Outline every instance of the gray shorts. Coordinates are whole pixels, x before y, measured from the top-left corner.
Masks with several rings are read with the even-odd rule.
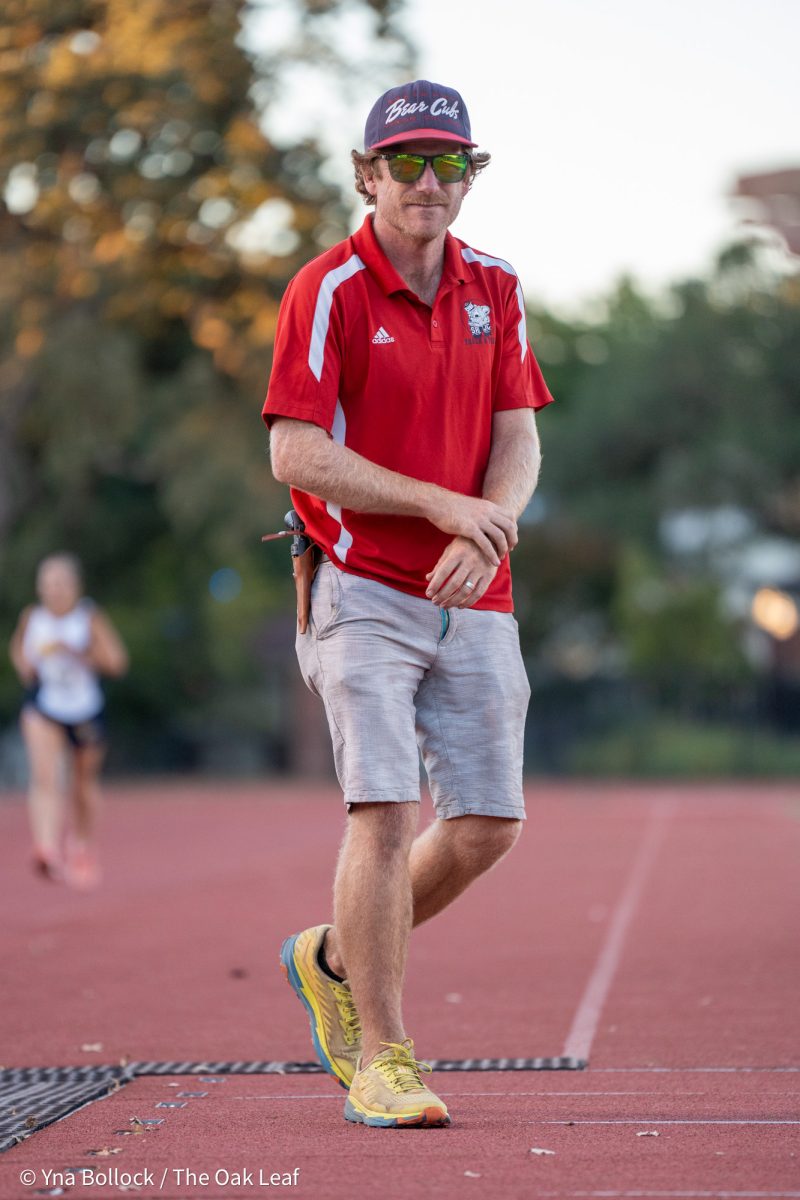
[[[331,733],[337,774],[347,805],[378,801],[399,802],[420,800],[418,746],[427,772],[437,817],[448,818],[472,814],[521,819],[525,816],[522,786],[523,734],[530,689],[520,653],[517,623],[511,613],[465,609],[440,610],[430,602],[362,577],[349,574],[327,561],[320,566],[313,584],[309,628],[295,643],[305,684],[323,699]]]

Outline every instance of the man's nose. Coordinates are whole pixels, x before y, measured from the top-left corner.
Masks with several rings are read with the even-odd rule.
[[[423,172],[419,179],[414,183],[417,190],[432,191],[438,190],[439,182],[436,176],[431,163],[426,161]]]

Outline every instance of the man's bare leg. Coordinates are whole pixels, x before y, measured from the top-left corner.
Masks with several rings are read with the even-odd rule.
[[[413,902],[409,858],[419,813],[417,802],[382,803],[355,805],[348,818],[347,831],[338,862],[334,888],[334,916],[337,932],[335,947],[326,938],[326,958],[334,971],[347,960],[347,977],[357,1004],[362,1027],[362,1062],[365,1066],[382,1048],[381,1041],[401,1042],[405,1036],[401,1007],[402,986],[413,916]],[[330,946],[334,962],[327,954]]]
[[[519,820],[475,815],[433,821],[413,843],[410,859],[410,867],[414,905],[413,925],[418,925],[436,915],[467,889],[469,885],[503,858],[512,848],[521,833],[523,822]]]
[[[514,845],[522,829],[522,821],[484,816],[466,816],[445,820],[435,820],[411,845],[407,867],[413,908],[409,929],[429,919],[445,908],[477,878],[498,862]],[[325,957],[332,971],[354,982],[349,957],[350,942],[342,940],[339,927],[339,909],[335,910],[335,925],[325,937]],[[380,936],[366,945],[367,954],[374,965],[377,956],[384,957]],[[337,871],[337,886],[350,839],[349,830]],[[398,987],[401,983],[407,950],[406,937]],[[365,807],[406,808],[411,805],[374,805]],[[363,1023],[362,1002],[355,987],[354,991]],[[379,920],[381,936],[384,927]]]

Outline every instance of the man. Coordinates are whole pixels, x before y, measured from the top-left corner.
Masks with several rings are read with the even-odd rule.
[[[353,153],[358,189],[375,211],[356,233],[303,268],[289,286],[282,305],[264,417],[270,428],[275,479],[291,484],[293,503],[323,556],[313,587],[309,628],[296,641],[304,681],[324,702],[348,817],[334,884],[334,921],[288,938],[280,952],[284,971],[310,1015],[314,1043],[322,1065],[348,1089],[345,1118],[372,1126],[446,1125],[447,1107],[424,1083],[401,1014],[401,991],[411,927],[435,915],[510,849],[522,829],[522,731],[529,694],[512,608],[509,554],[517,542],[517,520],[536,486],[540,457],[533,410],[552,401],[526,339],[523,295],[511,266],[469,248],[447,232],[487,155],[474,155],[468,113],[458,92],[423,80],[386,91],[366,119],[365,154]],[[419,807],[419,745],[438,818],[415,839]]]

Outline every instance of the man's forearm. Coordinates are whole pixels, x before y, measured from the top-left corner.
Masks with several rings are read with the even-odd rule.
[[[428,518],[446,494],[444,489],[384,468],[329,438],[318,428],[309,425],[308,429],[293,429],[292,463],[287,470],[283,465],[278,434],[273,435],[272,454],[273,473],[278,480],[329,502],[360,512],[393,514]]]
[[[484,478],[483,497],[512,512],[517,518],[522,513],[536,488],[541,462],[541,454],[538,436],[534,433],[526,436],[502,438],[494,441]]]
[[[381,467],[329,438],[322,428],[306,422],[283,417],[273,425],[271,444],[273,473],[278,480],[326,501],[354,511],[419,517],[428,520],[444,532],[471,538],[489,561],[498,564],[503,555],[516,543],[516,521],[505,507],[487,499],[464,495]]]

